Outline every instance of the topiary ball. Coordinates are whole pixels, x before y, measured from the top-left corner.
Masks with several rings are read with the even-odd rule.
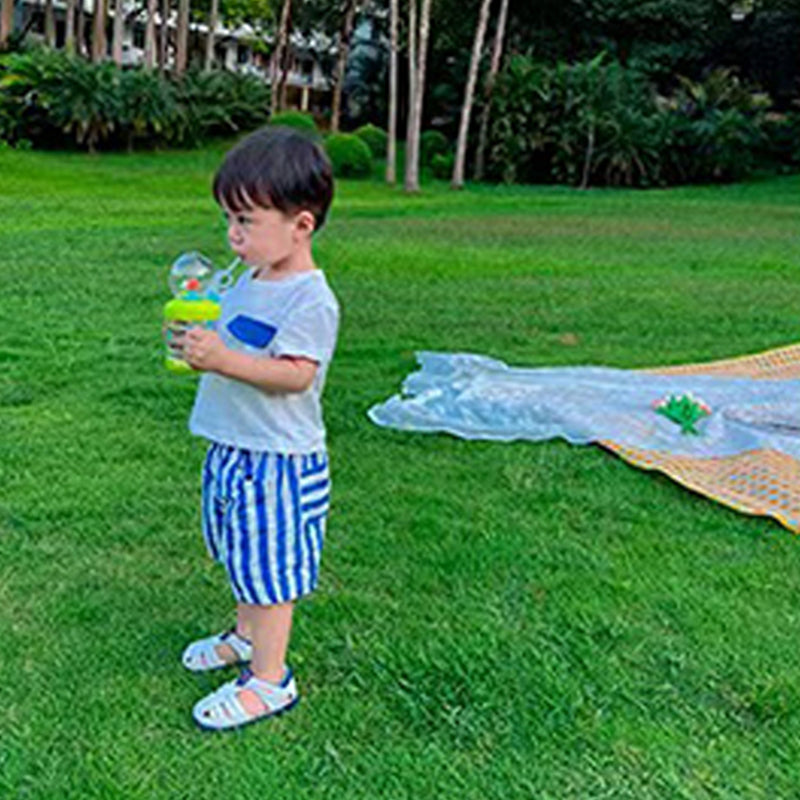
[[[422,133],[420,139],[420,160],[423,165],[430,166],[434,156],[447,154],[450,150],[450,144],[446,136],[439,131],[431,130]]]
[[[288,127],[315,134],[319,133],[317,126],[312,115],[308,113],[297,111],[286,111],[273,114],[269,120],[269,125]]]
[[[325,148],[330,159],[334,173],[338,177],[369,177],[372,173],[372,153],[366,143],[360,138],[353,134],[332,134],[325,140]]]
[[[387,152],[388,142],[388,135],[386,131],[372,124],[366,124],[355,130],[354,134],[364,141],[368,146],[373,156],[379,158],[385,157]]]

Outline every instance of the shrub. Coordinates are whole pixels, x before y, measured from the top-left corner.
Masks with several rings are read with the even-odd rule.
[[[294,111],[283,111],[272,115],[269,120],[269,124],[289,127],[312,133],[318,133],[318,129],[312,115],[306,112]]]
[[[207,136],[229,135],[238,130],[228,107],[228,81],[224,72],[216,71],[211,72],[193,69],[174,79],[174,86],[179,108],[175,126],[172,132],[172,138],[179,143],[197,147]]]
[[[47,139],[57,139],[60,133],[49,119],[48,110],[48,100],[61,83],[63,73],[67,66],[67,60],[56,52],[46,48],[35,48],[28,52],[13,52],[0,58],[0,136],[13,144],[19,139],[26,138],[41,142]]]
[[[729,71],[717,70],[700,84],[685,80],[671,97],[658,99],[646,75],[600,56],[588,62],[550,66],[535,63],[530,57],[518,55],[511,59],[498,80],[494,96],[489,167],[491,177],[507,181],[536,182],[549,180],[584,186],[591,184],[646,186],[686,182],[734,180],[747,176],[756,168],[763,145],[764,111],[770,100],[743,87]]]
[[[129,70],[122,73],[120,85],[121,111],[121,122],[128,149],[132,151],[135,139],[150,139],[154,141],[167,136],[174,130],[178,118],[179,110],[174,87],[162,78],[159,73],[151,70]]]
[[[108,139],[120,121],[120,98],[119,93],[120,71],[111,63],[94,64],[44,48],[35,48],[29,51],[14,53],[0,59],[3,119],[13,118],[13,123],[4,122],[2,135],[13,140],[27,138],[47,143],[58,141],[57,133],[71,133],[77,144],[85,146],[91,151]]]
[[[190,71],[180,78],[166,79],[156,72],[137,69],[121,70],[111,63],[95,64],[46,48],[33,48],[25,52],[13,53],[0,57],[0,137],[13,143],[21,139],[30,139],[38,146],[64,146],[63,133],[70,133],[77,144],[92,150],[101,145],[131,147],[136,139],[143,139],[152,144],[169,141],[195,146],[210,136],[225,135],[256,127],[267,120],[269,88],[256,78],[222,71],[212,72]]]
[[[767,114],[762,128],[763,140],[762,158],[768,166],[789,169],[800,166],[800,114],[794,112],[786,114]]]
[[[669,183],[738,180],[752,173],[757,166],[758,156],[765,140],[762,128],[765,122],[765,110],[770,104],[769,97],[746,90],[730,70],[716,69],[703,82],[694,82],[682,77],[680,87],[669,99],[665,111],[670,116],[665,127],[670,133],[662,148]]]
[[[443,155],[450,151],[450,145],[445,135],[438,131],[432,130],[423,132],[420,137],[420,161],[422,165],[431,166],[434,155]]]
[[[340,177],[369,177],[372,172],[372,154],[366,143],[360,138],[353,134],[333,134],[326,139],[325,146],[333,167],[334,174]]]
[[[433,156],[431,163],[431,167],[434,177],[444,180],[448,180],[452,177],[455,159],[453,153],[439,154]]]
[[[354,134],[364,141],[368,146],[373,156],[377,158],[386,158],[388,143],[388,135],[386,131],[372,124],[368,124],[355,129]]]
[[[269,117],[270,93],[269,85],[255,76],[230,72],[222,72],[228,83],[228,98],[227,103],[231,120],[237,130],[252,130],[266,123]]]

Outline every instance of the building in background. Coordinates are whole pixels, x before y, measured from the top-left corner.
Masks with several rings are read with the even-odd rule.
[[[290,38],[290,50],[286,78],[288,107],[323,114],[331,106],[332,78],[337,49],[335,40],[320,34],[307,37],[294,31]],[[255,76],[270,83],[278,65],[261,51],[269,48],[272,39],[246,23],[231,29],[220,23],[215,32],[215,67]],[[144,64],[146,11],[139,3],[124,2],[123,9],[122,67],[132,67]],[[34,0],[20,0],[15,7],[15,29],[24,31],[26,36],[39,41],[45,41],[45,2]],[[208,26],[204,23],[189,22],[189,63],[199,65],[203,63]],[[55,24],[55,45],[58,50],[64,47],[66,35],[66,0],[53,0]],[[167,70],[174,60],[177,26],[177,9],[167,18]],[[83,5],[85,37],[91,32],[94,0],[79,0]],[[114,12],[112,7],[109,13],[107,41],[110,53]],[[160,38],[162,19],[158,12],[155,17],[156,39]]]

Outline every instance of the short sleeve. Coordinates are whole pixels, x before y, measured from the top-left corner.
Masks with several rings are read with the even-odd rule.
[[[339,317],[338,308],[334,304],[327,302],[320,302],[301,308],[290,314],[278,331],[275,341],[275,356],[284,356],[303,357],[321,364],[330,362],[335,348]]]

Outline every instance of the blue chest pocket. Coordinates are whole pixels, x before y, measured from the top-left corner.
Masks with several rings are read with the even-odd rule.
[[[277,328],[254,318],[243,315],[238,315],[227,324],[228,331],[237,339],[245,344],[258,348],[264,348],[271,342],[277,332]]]

